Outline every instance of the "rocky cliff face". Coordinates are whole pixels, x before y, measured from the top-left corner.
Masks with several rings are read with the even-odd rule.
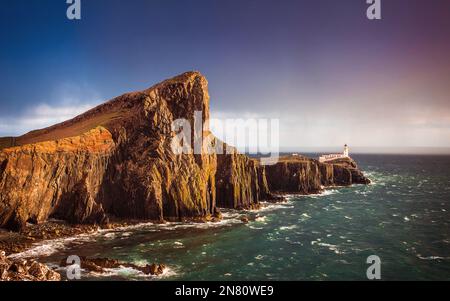
[[[12,229],[20,229],[27,222],[40,223],[51,217],[61,218],[73,223],[107,223],[109,215],[124,218],[163,220],[194,218],[206,218],[216,212],[215,179],[217,159],[215,155],[176,155],[172,152],[171,143],[173,135],[172,122],[180,117],[192,121],[195,111],[202,111],[204,121],[209,119],[209,98],[206,79],[197,72],[190,72],[166,81],[145,91],[123,95],[89,111],[71,120],[40,131],[35,131],[14,140],[19,146],[3,149],[0,153],[0,226]]]
[[[354,184],[369,184],[370,180],[365,177],[358,169],[356,163],[350,158],[328,163],[321,163],[316,160],[311,159],[301,156],[288,156],[280,158],[277,164],[270,166],[266,166],[267,181],[270,190],[282,193],[307,194],[318,193],[322,191],[324,187],[337,186],[348,186]]]
[[[51,217],[62,219],[74,224],[85,223],[108,223],[110,217],[155,220],[209,219],[218,213],[217,207],[242,209],[257,207],[260,201],[273,198],[270,190],[285,192],[304,193],[319,192],[322,186],[341,185],[364,182],[365,178],[357,169],[342,162],[334,164],[320,164],[316,161],[304,159],[295,161],[283,160],[275,166],[261,167],[258,162],[234,151],[225,155],[207,154],[174,154],[170,145],[177,134],[172,127],[174,120],[184,118],[194,125],[194,112],[201,111],[203,133],[208,135],[209,99],[206,79],[199,72],[189,72],[158,84],[147,90],[122,95],[71,120],[15,138],[0,139],[0,227],[19,230],[27,223],[41,223]],[[195,138],[193,126],[190,138]]]
[[[267,183],[264,166],[260,166],[257,161],[251,159],[245,155],[239,154],[235,151],[233,154],[223,155],[219,155],[217,159],[217,180],[216,184],[217,194],[217,206],[224,208],[247,209],[256,208],[261,200],[267,200],[271,197]]]
[[[13,229],[21,228],[26,221],[36,223],[46,220],[50,214],[59,215],[73,222],[103,222],[105,218],[103,207],[96,200],[109,159],[109,155],[115,145],[111,135],[106,129],[99,127],[77,137],[63,139],[54,141],[44,142],[6,149],[0,152],[0,186],[1,190],[0,201],[0,225]]]

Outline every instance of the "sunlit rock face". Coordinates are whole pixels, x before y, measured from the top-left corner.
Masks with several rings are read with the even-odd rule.
[[[172,123],[177,118],[193,119],[194,111],[203,111],[203,120],[209,119],[209,98],[206,79],[198,72],[189,72],[163,82],[147,90],[123,95],[93,109],[73,119],[46,129],[35,131],[15,139],[17,146],[6,148],[0,151],[0,226],[15,229],[21,228],[27,222],[40,223],[51,217],[61,218],[73,223],[107,223],[109,216],[152,220],[179,219],[194,217],[205,218],[215,212],[215,179],[217,159],[215,155],[193,155],[189,154],[175,155],[169,147],[173,136]]]

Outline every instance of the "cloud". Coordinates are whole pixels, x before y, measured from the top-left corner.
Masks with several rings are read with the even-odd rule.
[[[73,104],[67,104],[58,106],[42,103],[28,109],[18,116],[0,116],[0,136],[19,136],[32,130],[44,128],[67,120],[87,111],[96,106],[99,102],[91,102],[93,103]]]
[[[0,136],[19,136],[33,130],[40,129],[65,121],[85,112],[103,102],[103,99],[96,89],[87,83],[67,81],[62,81],[50,89],[50,94],[38,97],[45,98],[45,100],[34,102],[30,102],[27,106],[17,113],[13,114],[8,114],[8,112],[0,112]]]

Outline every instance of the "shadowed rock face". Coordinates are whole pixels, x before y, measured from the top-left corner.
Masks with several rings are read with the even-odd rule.
[[[319,161],[300,156],[290,156],[286,157],[282,157],[277,164],[270,166],[266,166],[266,174],[269,190],[282,193],[305,194],[320,193],[324,187],[339,186],[346,186],[354,184],[369,184],[370,180],[365,177],[358,169],[356,164],[351,158],[334,161],[327,163],[320,163]]]
[[[247,209],[257,208],[260,200],[271,200],[271,195],[267,183],[264,166],[260,166],[257,161],[253,160],[246,156],[235,152],[234,154],[224,155],[219,155],[217,159],[217,165],[218,165],[216,177],[217,177],[216,187],[217,191],[217,206],[224,208]]]
[[[172,152],[171,143],[176,134],[172,129],[173,120],[186,119],[194,126],[194,111],[202,111],[203,134],[210,134],[206,123],[209,119],[209,98],[206,79],[199,72],[189,72],[158,84],[147,90],[122,95],[73,119],[42,130],[33,131],[21,137],[0,139],[0,227],[16,230],[21,229],[27,222],[40,223],[51,217],[62,219],[74,224],[105,224],[111,216],[127,219],[168,220],[182,220],[190,218],[205,220],[218,213],[217,207],[244,209],[257,207],[260,201],[275,199],[270,191],[301,193],[319,192],[323,186],[353,184],[367,181],[351,162],[337,162],[333,164],[322,164],[310,159],[292,160],[283,160],[275,166],[266,167],[234,150],[226,155],[205,154],[199,155],[189,154],[177,155]],[[211,140],[214,144],[218,141],[214,136]]]

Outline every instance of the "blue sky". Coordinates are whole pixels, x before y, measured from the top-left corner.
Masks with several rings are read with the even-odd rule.
[[[17,135],[64,120],[113,97],[129,91],[144,89],[164,79],[189,70],[199,70],[209,79],[212,117],[255,117],[280,118],[281,146],[294,149],[334,147],[347,143],[355,147],[391,148],[414,147],[450,147],[450,2],[446,0],[382,0],[383,21],[368,21],[365,14],[367,6],[364,0],[310,0],[306,1],[232,0],[223,1],[193,0],[182,1],[172,0],[82,0],[81,21],[69,21],[65,14],[67,6],[64,0],[0,0],[0,136]]]

